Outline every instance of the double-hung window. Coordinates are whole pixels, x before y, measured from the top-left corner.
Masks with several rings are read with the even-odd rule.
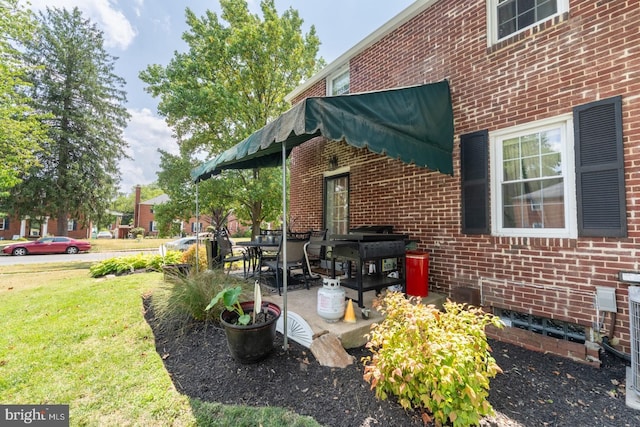
[[[348,66],[343,67],[331,76],[327,78],[327,95],[332,96],[346,94],[350,93],[350,74]]]
[[[569,0],[487,0],[487,7],[489,43],[491,45],[523,30],[558,15],[568,11],[569,7]]]
[[[4,230],[8,228],[7,223],[8,222],[5,217],[0,217],[0,230]]]
[[[576,237],[575,212],[575,191],[573,161],[572,117],[569,115],[502,130],[491,134],[492,157],[495,161],[492,172],[493,182],[494,233],[500,235],[534,235],[556,237]]]
[[[577,237],[623,237],[627,236],[623,140],[622,133],[622,96],[617,96],[573,107],[573,113],[490,132],[486,130],[460,135],[462,230],[464,234],[491,234],[499,236],[572,238]]]

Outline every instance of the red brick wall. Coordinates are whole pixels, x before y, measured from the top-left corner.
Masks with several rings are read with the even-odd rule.
[[[328,159],[336,154],[340,167],[350,167],[350,225],[375,224],[393,224],[396,230],[419,240],[419,248],[430,253],[430,286],[432,290],[449,294],[453,287],[463,285],[481,289],[484,304],[574,322],[590,328],[596,319],[594,307],[595,286],[616,287],[618,311],[614,334],[621,339],[621,349],[629,353],[627,286],[616,279],[619,270],[639,270],[638,249],[640,226],[638,191],[640,187],[640,42],[640,9],[637,1],[602,2],[589,0],[571,1],[569,13],[528,30],[489,49],[486,40],[486,1],[457,1],[438,2],[350,61],[351,93],[449,80],[452,94],[455,129],[453,178],[338,143],[316,139],[295,149],[291,161],[291,212],[300,228],[319,228],[322,224],[322,174],[328,170]],[[572,107],[616,95],[622,95],[628,239],[592,238],[562,239],[471,236],[461,234],[459,135],[485,129],[492,131],[572,112]],[[324,94],[325,84],[322,80],[297,99]]]
[[[14,235],[20,235],[21,220],[17,218],[11,217],[9,219],[9,224],[8,228],[0,231],[0,238],[6,240],[12,239]],[[85,239],[89,237],[90,233],[88,228],[84,227],[78,222],[76,230],[68,231],[68,237],[79,239]],[[47,226],[47,235],[57,235],[57,219],[49,219]],[[24,237],[29,238],[29,222],[27,222],[27,227],[25,231],[26,235]],[[67,219],[63,220],[67,225]],[[33,237],[35,240],[37,237]],[[42,229],[40,229],[41,233]],[[44,236],[37,236],[42,237]]]
[[[153,205],[140,204],[138,208],[138,226],[143,228],[147,231],[147,235],[152,234],[158,234],[156,233],[151,233],[150,225],[151,221],[153,221],[155,217],[154,213],[152,212],[153,208]]]

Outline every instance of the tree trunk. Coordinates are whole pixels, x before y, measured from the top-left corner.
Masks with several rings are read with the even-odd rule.
[[[56,235],[59,236],[67,236],[68,234],[68,219],[67,221],[68,214],[62,210],[59,210],[57,216],[57,228]]]
[[[251,206],[250,213],[252,225],[252,239],[260,234],[260,228],[262,221],[262,203],[259,201],[255,201]]]

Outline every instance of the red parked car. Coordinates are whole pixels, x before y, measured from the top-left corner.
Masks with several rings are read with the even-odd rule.
[[[51,254],[58,253],[77,254],[78,252],[89,251],[92,245],[87,241],[78,240],[67,237],[55,237],[44,237],[34,241],[26,241],[13,243],[6,246],[2,249],[2,253],[18,256],[33,254]]]

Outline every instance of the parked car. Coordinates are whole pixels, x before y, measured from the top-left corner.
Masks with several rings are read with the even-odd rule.
[[[2,250],[3,253],[17,256],[32,254],[50,254],[59,253],[76,254],[76,253],[90,250],[91,245],[88,241],[78,240],[67,237],[57,236],[51,237],[44,237],[34,241],[24,241],[18,242],[5,246]]]
[[[113,237],[113,236],[110,231],[101,231],[97,233],[96,238],[101,239],[101,238],[112,239]]]
[[[192,236],[188,237],[181,238],[170,242],[165,243],[166,250],[171,250],[184,251],[188,250],[192,245],[196,243],[196,236]]]

